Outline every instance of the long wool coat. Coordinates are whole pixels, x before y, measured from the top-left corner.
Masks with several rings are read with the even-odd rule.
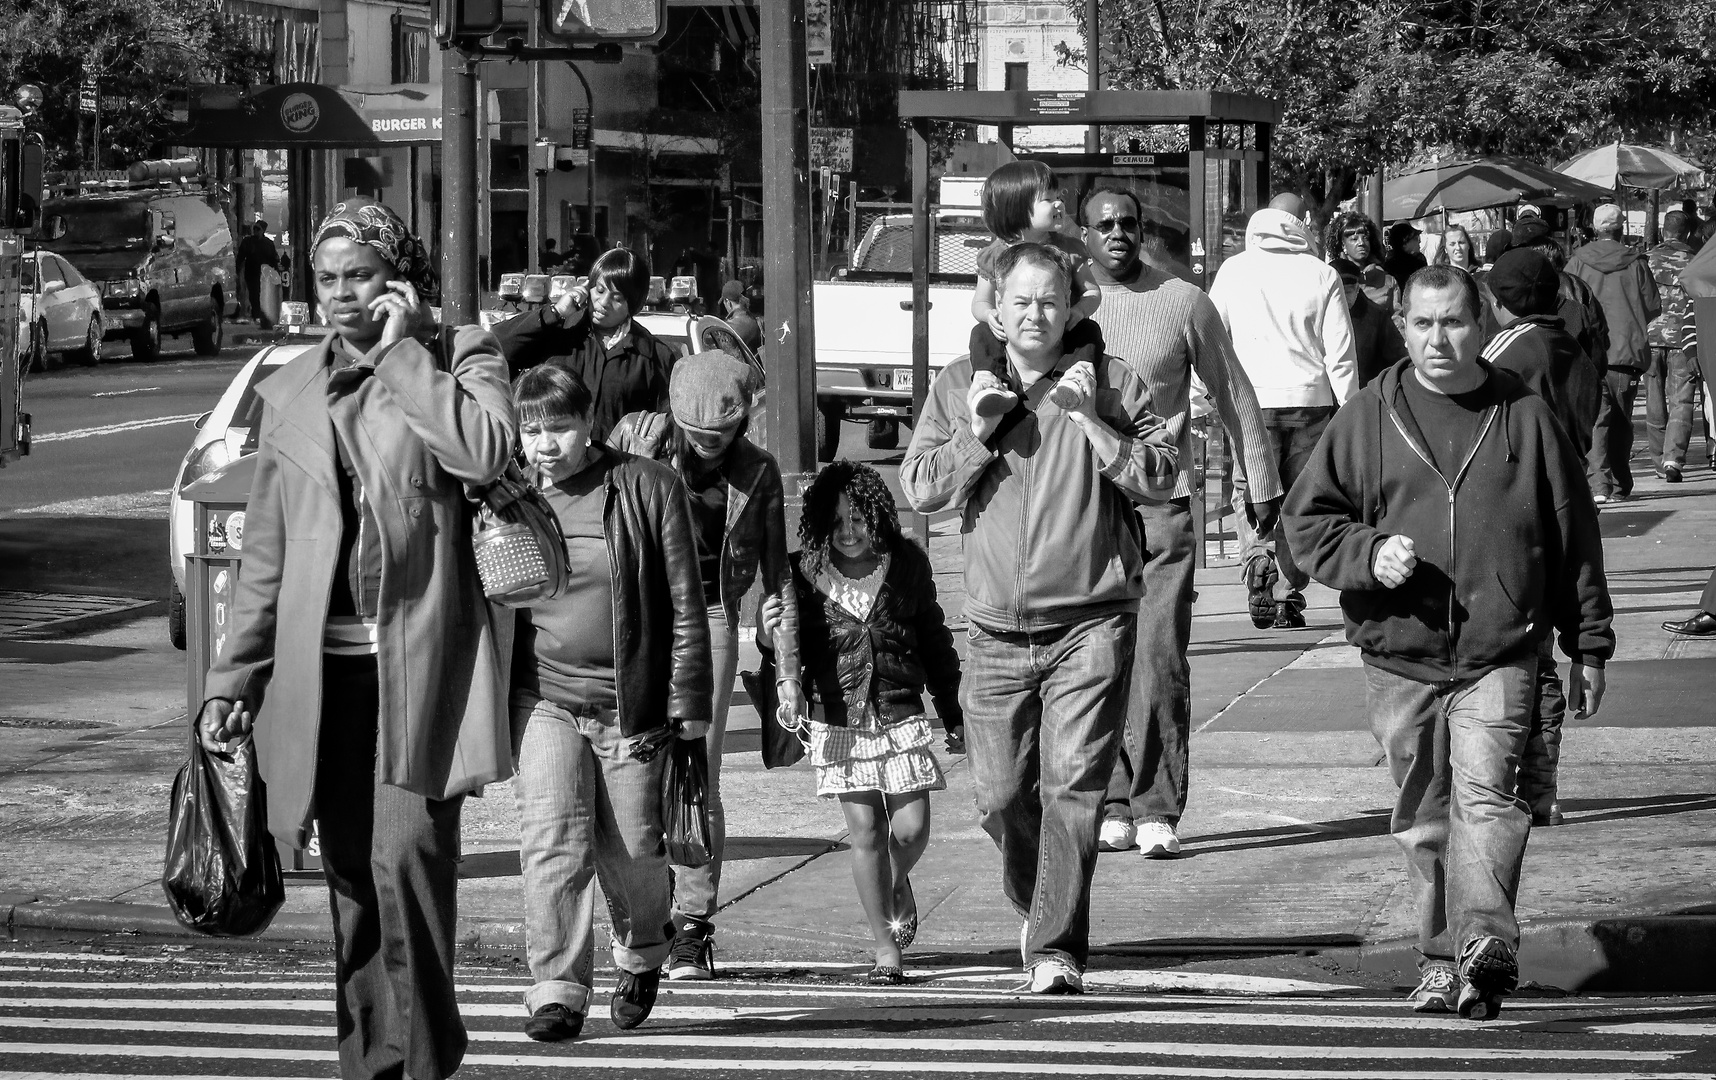
[[[510,622],[497,618],[484,599],[471,546],[471,510],[462,485],[490,483],[506,467],[516,431],[505,365],[494,336],[476,326],[460,328],[447,361],[421,342],[406,339],[380,355],[361,402],[355,468],[377,522],[384,557],[377,633],[380,703],[377,779],[431,799],[452,798],[512,774],[507,699]],[[255,736],[272,832],[288,844],[304,847],[310,826],[322,705],[323,636],[342,534],[336,437],[328,402],[332,336],[320,348],[291,361],[257,388],[265,404],[258,462],[246,514],[243,563],[235,597],[232,631],[207,677],[205,697],[245,701],[256,714]]]

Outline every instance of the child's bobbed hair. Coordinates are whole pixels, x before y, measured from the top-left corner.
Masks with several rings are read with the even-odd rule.
[[[826,466],[817,474],[805,492],[803,509],[798,530],[802,553],[802,569],[808,579],[815,580],[826,564],[840,495],[845,494],[854,514],[864,521],[874,549],[879,555],[897,551],[905,541],[899,526],[897,506],[893,496],[879,473],[870,466],[842,458]]]
[[[985,224],[997,238],[1008,243],[1016,243],[1030,225],[1035,202],[1060,190],[1059,180],[1051,168],[1037,159],[1004,163],[987,178],[982,189],[981,204]]]

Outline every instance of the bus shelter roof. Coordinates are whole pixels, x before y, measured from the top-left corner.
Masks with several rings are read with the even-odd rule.
[[[900,91],[898,112],[904,120],[923,119],[986,125],[1117,125],[1182,124],[1194,119],[1232,123],[1280,123],[1284,109],[1278,100],[1254,95],[1212,90],[1139,91],[1028,90],[1024,91]]]

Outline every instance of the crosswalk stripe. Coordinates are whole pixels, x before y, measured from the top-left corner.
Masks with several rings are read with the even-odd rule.
[[[936,1073],[968,1073],[1089,1076],[1097,1063],[1045,1061],[1024,1062],[844,1059],[588,1057],[574,1052],[556,1055],[466,1054],[465,1067],[516,1067],[643,1071],[816,1072],[854,1072],[917,1075]],[[225,1060],[296,1061],[338,1061],[338,1051],[297,1048],[210,1047],[192,1048],[158,1045],[113,1045],[0,1043],[0,1055],[49,1055],[76,1058],[84,1057],[183,1060],[217,1057]],[[1152,1077],[1225,1077],[1234,1080],[1354,1080],[1349,1070],[1253,1069],[1151,1065]],[[1480,1070],[1373,1070],[1366,1074],[1367,1080],[1564,1080],[1565,1072],[1501,1072],[1487,1068]],[[1709,1073],[1579,1073],[1580,1080],[1709,1080]]]
[[[899,1023],[967,1021],[1064,1024],[1127,1024],[1402,1031],[1471,1030],[1463,1022],[1446,1017],[1400,1013],[1372,1016],[1355,1016],[1322,1012],[1261,1014],[1165,1008],[1074,1012],[1099,1004],[1088,996],[1047,1001],[1019,998],[1018,1004],[983,1007],[894,1006],[878,997],[875,1004],[828,1007],[801,1005],[745,1006],[700,1006],[657,1004],[652,1021],[703,1022],[742,1020],[790,1022],[811,1018],[830,1023],[848,1019]],[[216,1015],[233,1011],[329,1013],[335,1009],[332,999],[320,997],[297,1000],[257,999],[23,998],[1,1003],[3,1008],[195,1012]],[[1543,1033],[1700,1038],[1716,1038],[1716,1023],[1653,1020],[1616,1023],[1605,1009],[1599,1017],[1553,1019],[1510,1008],[1482,1029],[1524,1028]],[[520,1018],[522,1005],[469,1002],[459,1005],[466,1018]]]
[[[825,1036],[766,1037],[762,1036],[676,1035],[647,1031],[629,1035],[580,1038],[576,1047],[683,1047],[720,1050],[922,1052],[1057,1054],[1077,1053],[1141,1056],[1309,1059],[1451,1060],[1672,1061],[1685,1056],[1686,1050],[1574,1050],[1467,1047],[1336,1046],[1277,1044],[1205,1044],[1189,1042],[1088,1041],[1055,1043],[1036,1039],[841,1038]],[[161,1021],[137,1021],[36,1017],[0,1018],[0,1027],[50,1031],[94,1030],[204,1036],[325,1037],[334,1034],[333,1026],[280,1025]],[[499,1043],[531,1041],[522,1031],[470,1030],[471,1042]]]

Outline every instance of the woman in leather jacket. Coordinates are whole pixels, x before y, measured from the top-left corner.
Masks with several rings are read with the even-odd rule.
[[[712,721],[707,741],[710,814],[714,860],[704,867],[673,867],[675,936],[667,973],[670,979],[713,978],[712,938],[725,829],[719,781],[726,721],[736,677],[741,603],[757,584],[766,598],[789,596],[790,574],[787,561],[783,485],[775,458],[745,438],[751,404],[751,368],[725,352],[703,352],[686,357],[673,367],[669,392],[670,414],[638,413],[623,417],[608,439],[616,448],[664,463],[678,475],[689,495],[698,560],[709,623],[713,676]],[[796,632],[780,657],[778,676],[782,682],[797,687]]]
[[[820,796],[840,799],[850,835],[854,881],[875,937],[876,963],[869,981],[884,985],[903,981],[901,955],[917,932],[917,907],[908,876],[929,840],[929,792],[947,786],[930,747],[931,731],[923,708],[923,691],[929,688],[952,745],[964,722],[958,700],[960,662],[936,595],[930,562],[922,549],[900,533],[894,499],[879,475],[868,466],[842,460],[824,468],[807,491],[800,531],[802,550],[792,556],[799,615],[798,637],[804,676],[813,689],[809,748]],[[770,597],[761,610],[760,648],[792,644],[783,603]],[[778,721],[791,728],[802,724],[807,704],[801,695],[783,688]]]

